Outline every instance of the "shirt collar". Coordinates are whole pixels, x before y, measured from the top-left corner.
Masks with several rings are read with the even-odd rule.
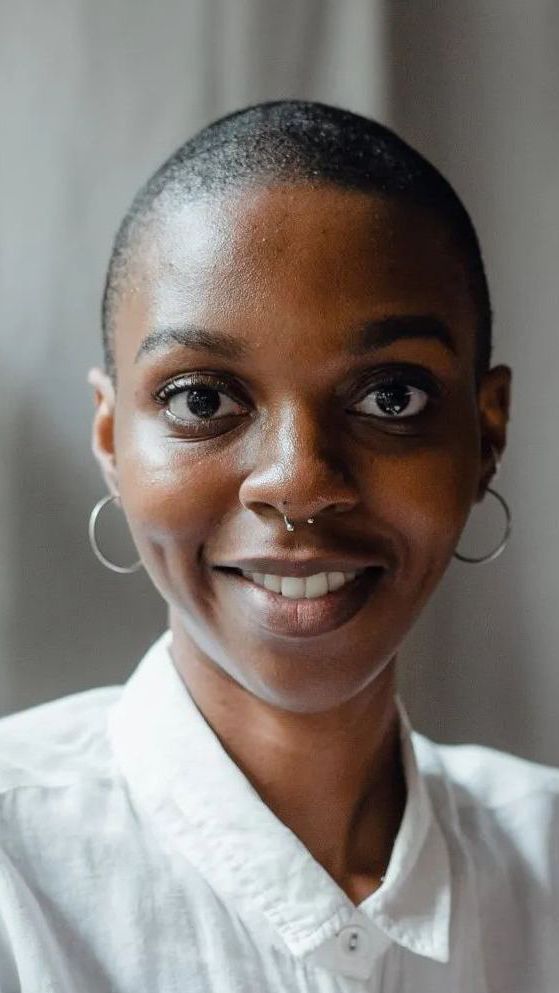
[[[173,851],[182,853],[218,893],[241,911],[260,909],[294,955],[306,957],[355,919],[355,905],[305,847],[295,834],[273,814],[227,752],[197,707],[174,666],[169,650],[173,634],[168,629],[148,650],[109,715],[109,733],[115,757],[137,808],[151,819]],[[404,705],[397,696],[408,798],[383,885],[357,908],[389,939],[416,953],[440,961],[447,961],[451,894],[449,857],[444,837],[435,817],[421,767],[437,761],[433,744],[412,731]]]

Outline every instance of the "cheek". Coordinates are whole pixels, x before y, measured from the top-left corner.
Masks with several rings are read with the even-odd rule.
[[[402,458],[401,462],[391,460],[392,466],[386,469],[382,491],[382,500],[375,501],[378,517],[389,523],[402,542],[406,570],[411,576],[416,570],[442,572],[451,557],[472,505],[477,481],[475,458],[463,452],[451,452],[443,449]]]
[[[163,435],[160,427],[154,428],[148,420],[139,420],[126,442],[119,447],[118,468],[121,495],[131,530],[139,545],[151,542],[166,546],[173,541],[195,554],[224,514],[227,495],[230,491],[223,461],[208,457],[206,446],[202,443],[184,443]]]

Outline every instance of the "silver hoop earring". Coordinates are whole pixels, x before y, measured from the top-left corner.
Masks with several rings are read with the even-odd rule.
[[[100,511],[108,504],[118,499],[118,495],[113,495],[109,494],[99,500],[92,510],[90,516],[88,529],[89,539],[93,552],[102,564],[112,571],[123,574],[128,574],[137,571],[142,565],[141,559],[130,566],[119,566],[107,559],[100,550],[97,541],[95,532],[96,524]]]
[[[483,564],[494,560],[502,553],[509,539],[512,527],[512,516],[507,501],[496,491],[487,486],[486,493],[491,493],[500,503],[504,511],[506,519],[504,536],[499,545],[492,552],[487,555],[479,557],[467,557],[462,555],[457,552],[453,553],[456,558],[464,562],[476,564]]]

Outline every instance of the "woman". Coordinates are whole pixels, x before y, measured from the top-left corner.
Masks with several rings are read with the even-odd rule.
[[[95,399],[93,448],[108,490],[89,520],[93,549],[109,567],[129,571],[142,565],[168,605],[169,625],[124,687],[88,691],[2,721],[0,928],[1,993],[90,993],[410,991],[417,993],[553,993],[559,983],[557,849],[558,771],[478,746],[440,746],[412,730],[395,685],[398,648],[443,575],[456,549],[471,508],[489,493],[504,504],[504,531],[483,561],[502,551],[508,535],[508,505],[489,487],[505,446],[511,371],[491,365],[491,309],[477,238],[463,204],[437,171],[393,133],[372,121],[323,105],[287,100],[253,107],[215,122],[180,148],[139,193],[119,230],[109,268],[103,311],[105,368],[90,370]],[[100,512],[110,500],[122,507],[140,557],[136,566],[118,566],[102,548]]]

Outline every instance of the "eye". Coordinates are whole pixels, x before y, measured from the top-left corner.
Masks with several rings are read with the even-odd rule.
[[[186,380],[182,378],[167,384],[156,394],[155,400],[165,405],[165,411],[172,420],[182,425],[196,427],[245,413],[246,407],[231,396],[224,384],[196,379]]]
[[[402,380],[393,380],[381,383],[373,388],[358,404],[353,406],[352,411],[378,418],[389,419],[404,419],[416,416],[425,410],[430,401],[432,392]]]

